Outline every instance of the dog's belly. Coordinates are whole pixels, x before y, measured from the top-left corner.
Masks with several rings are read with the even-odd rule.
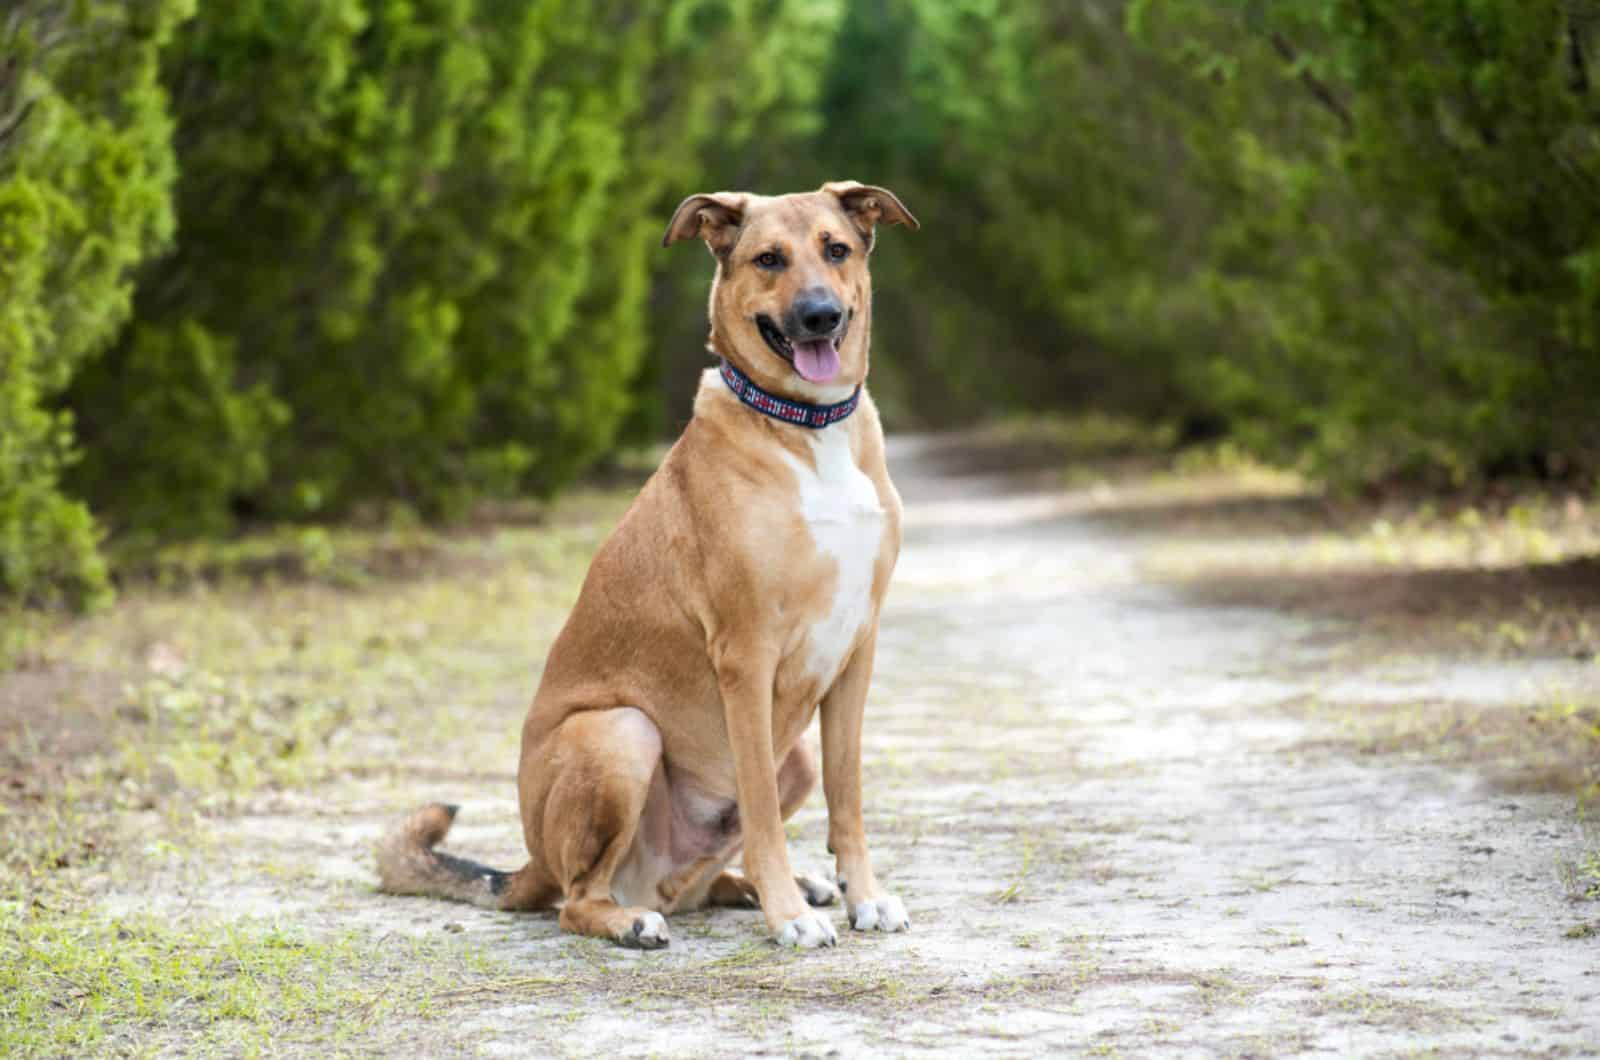
[[[683,902],[685,893],[663,894],[661,885],[682,870],[707,859],[719,864],[732,857],[740,843],[740,825],[736,800],[707,794],[687,778],[672,776],[670,769],[660,768],[653,777],[633,845],[612,878],[612,896],[619,904],[667,911]]]
[[[886,525],[886,516],[873,481],[854,463],[847,430],[843,424],[817,431],[811,439],[816,469],[785,455],[799,486],[800,512],[819,554],[834,562],[836,577],[827,610],[811,624],[804,650],[806,671],[825,689],[831,685],[872,614],[874,576]]]

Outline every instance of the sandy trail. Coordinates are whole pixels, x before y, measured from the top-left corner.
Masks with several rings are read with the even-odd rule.
[[[1369,664],[1337,650],[1341,631],[1262,610],[1201,608],[1140,574],[1143,547],[1071,514],[1050,476],[963,466],[960,444],[946,439],[896,439],[890,464],[907,503],[906,544],[883,624],[867,729],[868,825],[881,877],[911,908],[913,932],[887,938],[842,931],[838,949],[794,956],[765,943],[757,913],[721,912],[675,917],[671,950],[645,956],[559,935],[552,915],[513,916],[373,893],[368,844],[404,806],[434,796],[466,804],[452,846],[509,865],[518,860],[512,777],[515,727],[528,689],[510,689],[492,724],[500,752],[477,771],[443,760],[387,776],[348,776],[314,795],[277,795],[250,814],[213,823],[209,848],[168,875],[111,888],[114,908],[278,916],[325,928],[430,934],[448,930],[495,965],[491,985],[441,1000],[449,1018],[418,1025],[418,1045],[433,1053],[619,1055],[888,1054],[1367,1055],[1590,1055],[1600,1052],[1600,939],[1563,937],[1580,916],[1566,896],[1556,866],[1586,842],[1570,797],[1500,794],[1469,773],[1404,760],[1355,758],[1285,704],[1314,697],[1327,705],[1430,696],[1519,702],[1561,690],[1594,693],[1600,668],[1576,663],[1468,663],[1414,656]],[[820,792],[790,830],[797,868],[826,868]]]

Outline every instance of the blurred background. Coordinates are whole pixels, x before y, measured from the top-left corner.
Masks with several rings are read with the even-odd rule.
[[[0,596],[79,608],[106,598],[117,555],[141,542],[219,538],[260,523],[455,519],[485,501],[554,495],[621,451],[669,437],[681,426],[702,364],[708,257],[699,246],[659,247],[667,216],[684,194],[728,188],[783,193],[846,177],[893,188],[925,226],[879,240],[873,389],[893,429],[928,429],[1023,415],[1077,416],[1155,433],[1171,446],[1223,445],[1337,489],[1470,490],[1503,478],[1559,480],[1587,493],[1600,467],[1600,180],[1600,4],[1581,0],[663,0],[657,3],[496,0],[7,0],[0,8]]]

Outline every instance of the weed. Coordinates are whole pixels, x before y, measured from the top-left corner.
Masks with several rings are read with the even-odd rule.
[[[1573,901],[1600,900],[1600,848],[1585,850],[1573,859],[1561,859],[1557,864],[1557,871],[1567,895]]]
[[[1032,868],[1034,852],[1034,845],[1032,839],[1025,837],[1022,841],[1022,850],[1021,863],[1016,876],[1009,886],[996,895],[996,901],[1002,904],[1008,904],[1018,900]]]
[[[1257,992],[1259,988],[1237,981],[1228,970],[1218,970],[1212,972],[1199,974],[1193,977],[1192,983],[1196,990],[1198,1003],[1203,1010],[1209,1013],[1224,1005],[1241,1005]]]

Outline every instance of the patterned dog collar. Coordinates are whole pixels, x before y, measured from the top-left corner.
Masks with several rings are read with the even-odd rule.
[[[784,422],[812,429],[821,429],[848,418],[859,405],[862,389],[859,385],[848,399],[832,405],[816,405],[794,401],[768,392],[758,386],[727,360],[723,358],[720,369],[721,377],[732,392],[746,405],[766,415]]]

